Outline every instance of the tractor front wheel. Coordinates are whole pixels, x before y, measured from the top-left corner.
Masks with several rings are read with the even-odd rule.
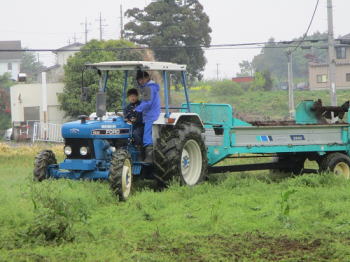
[[[119,149],[114,153],[112,157],[110,169],[109,178],[110,187],[113,193],[118,197],[120,201],[126,201],[129,196],[130,196],[132,187],[132,163],[130,155],[127,150]]]
[[[57,161],[54,153],[50,150],[43,150],[36,156],[34,165],[33,176],[34,180],[40,182],[49,177],[48,174],[48,168],[50,165],[57,164]]]
[[[334,173],[334,174],[338,176],[342,176],[346,179],[350,179],[350,157],[342,153],[331,153],[323,157],[319,163],[319,168],[320,172],[325,172],[329,171]]]

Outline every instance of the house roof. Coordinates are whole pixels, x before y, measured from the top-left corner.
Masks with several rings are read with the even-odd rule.
[[[349,34],[342,36],[341,39],[350,39],[350,32]]]
[[[81,49],[79,48],[83,46],[83,44],[79,43],[74,43],[69,45],[56,49],[56,50],[52,52],[55,53],[56,53],[60,51],[67,50],[74,48]]]
[[[22,49],[21,46],[21,41],[17,40],[18,41],[0,41],[0,50],[6,50],[4,51],[0,51],[0,60],[8,60],[17,59],[21,59],[21,52],[9,51],[5,51],[8,50],[18,50]]]
[[[348,35],[345,35],[341,37],[340,38],[340,43],[343,44],[349,45],[350,43],[350,34],[346,34]]]
[[[44,69],[42,72],[48,72],[49,71],[60,67],[61,66],[57,64],[52,66],[51,66]]]

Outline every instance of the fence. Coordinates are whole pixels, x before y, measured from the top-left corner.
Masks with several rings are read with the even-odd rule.
[[[58,124],[35,122],[33,128],[33,132],[32,141],[34,142],[38,141],[47,142],[52,142],[61,143],[64,141],[62,136],[61,133],[61,129],[62,125]]]

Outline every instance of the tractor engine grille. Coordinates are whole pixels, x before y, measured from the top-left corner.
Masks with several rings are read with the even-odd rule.
[[[68,138],[66,139],[65,140],[65,146],[70,146],[72,149],[72,154],[68,156],[65,156],[69,159],[91,159],[95,158],[95,155],[93,141],[92,139],[82,139]],[[80,148],[82,147],[88,147],[88,154],[84,156],[80,154]]]

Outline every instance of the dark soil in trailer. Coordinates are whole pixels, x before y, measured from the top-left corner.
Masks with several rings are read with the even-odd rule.
[[[333,126],[341,126],[349,124],[344,122],[342,123],[336,123],[332,124],[328,123],[307,124],[296,124],[296,122],[295,121],[277,120],[272,120],[270,121],[255,121],[247,122],[255,126],[321,126],[319,125],[324,126],[330,125]]]

